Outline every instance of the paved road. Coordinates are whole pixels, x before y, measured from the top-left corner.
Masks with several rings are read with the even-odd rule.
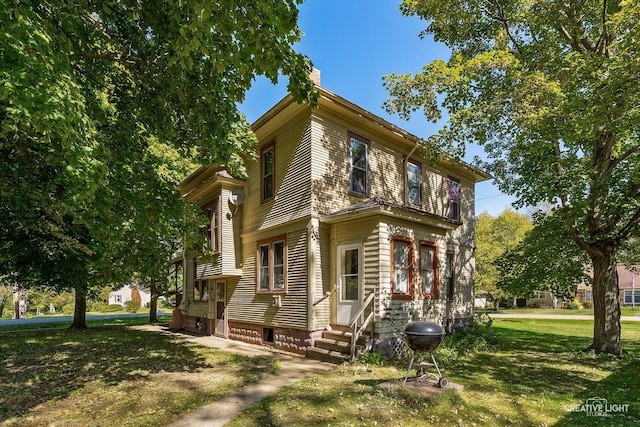
[[[56,323],[73,322],[73,316],[61,316],[59,317],[41,317],[14,319],[0,320],[0,326],[20,325],[29,324]],[[94,315],[87,315],[85,320],[102,320],[122,318],[143,317],[148,317],[150,313],[139,313],[135,314],[116,314]],[[168,312],[158,311],[158,316],[163,315],[172,315]]]
[[[593,315],[572,315],[550,314],[532,314],[500,313],[488,313],[491,318],[511,318],[534,319],[547,319],[570,320],[593,320]],[[621,316],[621,321],[640,321],[640,316]]]

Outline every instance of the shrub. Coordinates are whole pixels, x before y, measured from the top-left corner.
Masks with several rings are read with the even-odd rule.
[[[389,360],[382,354],[378,352],[367,352],[361,356],[360,361],[362,364],[380,366],[386,366],[389,364]]]
[[[139,308],[140,308],[140,304],[139,301],[130,300],[125,302],[125,310],[130,313],[136,313]]]
[[[584,301],[583,303],[583,307],[586,309],[593,309],[593,302],[591,301]]]
[[[109,304],[104,308],[103,312],[114,312],[121,311],[123,308],[123,306],[119,304]]]
[[[535,301],[528,305],[528,308],[548,308],[548,306],[541,301]]]
[[[570,302],[568,308],[571,309],[575,310],[579,310],[583,308],[579,301],[576,299],[574,299],[574,300]]]
[[[108,309],[109,305],[107,303],[100,301],[92,301],[94,302],[89,302],[87,306],[87,311],[90,312],[104,312],[108,311]]]
[[[446,336],[443,342],[437,350],[438,360],[442,359],[445,362],[454,360],[464,355],[494,350],[500,348],[500,342],[493,328],[491,319],[487,314],[476,315],[471,320],[469,325],[456,331],[452,334]]]
[[[70,315],[74,314],[75,309],[75,305],[73,304],[65,304],[62,308],[63,313],[66,315]]]

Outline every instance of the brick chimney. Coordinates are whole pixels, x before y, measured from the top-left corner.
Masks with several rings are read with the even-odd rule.
[[[311,80],[316,86],[320,86],[321,82],[321,74],[320,70],[319,70],[314,67],[313,67],[309,75],[309,76]]]

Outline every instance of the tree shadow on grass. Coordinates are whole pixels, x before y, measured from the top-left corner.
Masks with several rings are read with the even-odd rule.
[[[609,412],[607,417],[596,417],[583,411],[573,411],[571,405],[560,404],[556,411],[562,411],[568,414],[558,421],[557,426],[637,425],[640,407],[640,370],[639,343],[625,340],[625,347],[631,352],[619,358],[607,355],[596,356],[593,352],[582,351],[590,342],[589,338],[570,336],[559,334],[510,329],[502,331],[496,328],[503,341],[503,351],[492,353],[480,353],[460,359],[450,365],[450,374],[460,380],[468,389],[484,393],[500,392],[507,396],[537,396],[552,395],[559,396],[558,401],[573,400],[575,405],[582,405],[594,398],[605,398],[611,404],[630,404],[627,412]],[[504,404],[519,407],[519,402],[515,399]],[[490,408],[478,407],[476,411],[490,412]],[[523,420],[524,426],[529,421]]]
[[[0,421],[27,413],[31,409],[47,401],[64,399],[76,391],[98,381],[112,387],[123,382],[146,378],[150,374],[162,372],[171,373],[194,373],[217,366],[228,369],[229,365],[240,365],[249,361],[248,357],[229,355],[218,359],[209,357],[213,349],[203,352],[198,345],[177,341],[173,338],[151,332],[112,326],[92,328],[85,330],[56,330],[20,332],[0,335],[0,352],[2,359],[0,366]],[[241,381],[251,382],[250,378],[244,378],[240,371]]]

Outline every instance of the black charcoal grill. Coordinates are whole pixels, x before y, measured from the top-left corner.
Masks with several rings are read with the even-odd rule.
[[[404,381],[405,384],[412,368],[416,368],[416,376],[418,380],[423,379],[427,374],[436,378],[438,387],[444,388],[448,386],[448,380],[442,376],[433,353],[441,343],[445,334],[439,324],[431,322],[410,322],[405,327],[402,333],[403,338],[408,347],[413,351],[412,357]],[[433,373],[425,373],[424,367],[435,367],[437,374]],[[432,363],[423,361],[423,356],[428,352]],[[416,363],[416,356],[419,358]]]

